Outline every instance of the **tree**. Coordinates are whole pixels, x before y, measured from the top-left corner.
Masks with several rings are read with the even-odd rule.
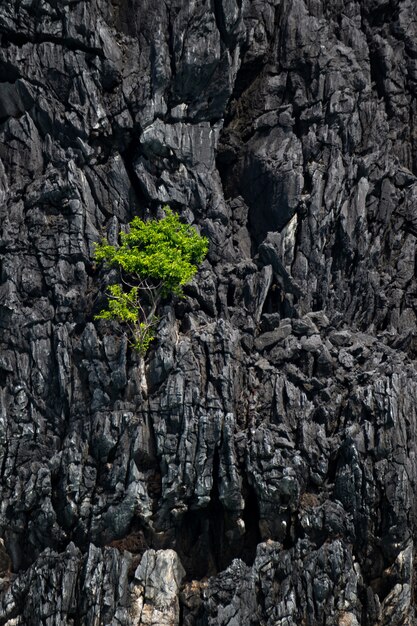
[[[114,284],[108,288],[108,307],[100,312],[94,319],[117,320],[126,324],[130,328],[133,338],[132,346],[144,355],[155,336],[155,329],[158,321],[157,310],[162,298],[170,295],[183,296],[183,288],[195,275],[208,250],[208,240],[197,232],[192,226],[180,222],[179,216],[165,206],[165,218],[145,221],[136,216],[129,225],[129,233],[120,232],[120,245],[111,246],[105,238],[95,246],[94,259],[98,262],[103,262],[109,267],[119,268],[120,284]]]

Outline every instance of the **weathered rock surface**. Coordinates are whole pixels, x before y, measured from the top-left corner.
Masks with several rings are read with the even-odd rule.
[[[13,0],[0,5],[0,538],[0,623],[5,625],[300,626],[404,626],[416,623],[417,368],[416,364],[417,108],[417,9],[413,0],[224,0],[181,2]],[[103,303],[109,276],[91,262],[93,244],[106,232],[112,242],[134,215],[155,215],[167,202],[210,238],[210,252],[184,300],[164,303],[157,339],[144,362],[130,349],[123,327],[93,320]]]

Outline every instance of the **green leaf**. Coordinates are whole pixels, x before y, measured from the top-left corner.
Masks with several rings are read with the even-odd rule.
[[[181,296],[183,288],[195,275],[208,250],[208,239],[202,236],[191,226],[180,221],[179,216],[166,206],[164,219],[143,221],[136,216],[129,225],[129,233],[120,232],[120,245],[112,246],[104,239],[95,245],[94,256],[95,261],[104,263],[109,267],[117,267],[130,285],[129,289],[116,284],[109,288],[108,307],[97,315],[95,319],[114,320],[129,324],[133,330],[135,348],[145,354],[154,336],[152,329],[156,323],[155,311],[162,297],[171,294]]]

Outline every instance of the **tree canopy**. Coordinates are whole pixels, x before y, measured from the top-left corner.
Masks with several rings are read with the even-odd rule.
[[[108,307],[97,314],[96,319],[117,320],[129,326],[134,338],[133,345],[140,353],[145,353],[154,337],[155,328],[158,321],[156,312],[162,298],[170,295],[183,296],[183,288],[195,275],[208,250],[208,240],[199,234],[193,226],[181,222],[179,216],[168,207],[164,207],[165,217],[161,219],[142,220],[137,216],[130,222],[128,233],[120,232],[120,245],[113,246],[105,239],[96,245],[93,258],[98,262],[103,262],[109,267],[120,268],[120,284],[111,285],[108,290]]]

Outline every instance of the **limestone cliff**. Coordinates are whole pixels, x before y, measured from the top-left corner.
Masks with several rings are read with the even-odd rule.
[[[417,7],[414,0],[3,0],[0,4],[0,571],[0,624],[11,626],[360,626],[410,626],[416,623],[417,364],[416,360],[417,112]],[[183,300],[165,300],[157,337],[144,363],[131,349],[122,326],[96,321],[110,276],[92,262],[93,243],[106,233],[112,242],[134,215],[156,216],[166,202],[210,239],[210,253]]]

